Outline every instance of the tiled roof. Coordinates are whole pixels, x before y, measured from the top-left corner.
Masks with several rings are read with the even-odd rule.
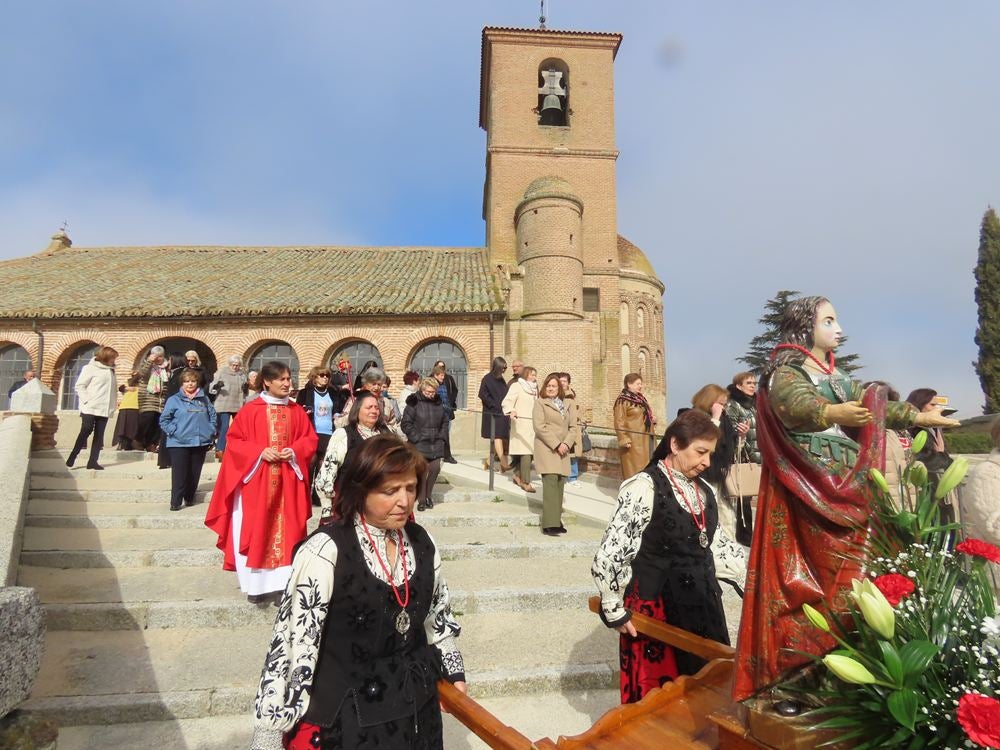
[[[352,315],[479,313],[504,310],[486,248],[260,247],[118,247],[87,248],[67,247],[0,263],[0,318],[113,318],[293,314],[329,314]]]

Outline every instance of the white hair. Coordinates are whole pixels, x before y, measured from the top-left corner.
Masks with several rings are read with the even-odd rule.
[[[165,350],[163,346],[157,345],[150,348],[150,356],[162,355],[161,356],[165,354]]]

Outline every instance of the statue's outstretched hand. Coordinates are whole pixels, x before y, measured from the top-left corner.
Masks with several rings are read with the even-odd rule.
[[[918,413],[914,425],[921,427],[957,427],[961,425],[960,421],[942,415],[938,410],[933,411]]]
[[[872,413],[857,401],[828,405],[825,409],[824,416],[827,422],[844,426],[857,427],[869,424],[873,418]]]

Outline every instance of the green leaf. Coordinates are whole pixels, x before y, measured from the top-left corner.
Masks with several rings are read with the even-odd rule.
[[[892,682],[898,686],[902,686],[904,678],[903,664],[899,653],[891,642],[880,640],[879,644],[882,650],[883,660],[886,670]]]
[[[927,640],[915,640],[907,643],[903,646],[900,652],[903,667],[904,679],[908,680],[923,674],[940,648]]]
[[[913,731],[918,707],[918,696],[914,690],[907,688],[895,691],[889,695],[887,702],[887,706],[890,712],[897,722],[908,729]]]

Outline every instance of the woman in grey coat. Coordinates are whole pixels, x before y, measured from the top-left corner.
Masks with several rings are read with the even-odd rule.
[[[215,396],[214,408],[218,415],[218,437],[216,443],[216,458],[221,459],[226,443],[226,436],[232,419],[242,406],[246,397],[248,386],[247,376],[242,367],[242,358],[234,354],[229,358],[227,367],[220,369],[215,375],[208,392]]]

